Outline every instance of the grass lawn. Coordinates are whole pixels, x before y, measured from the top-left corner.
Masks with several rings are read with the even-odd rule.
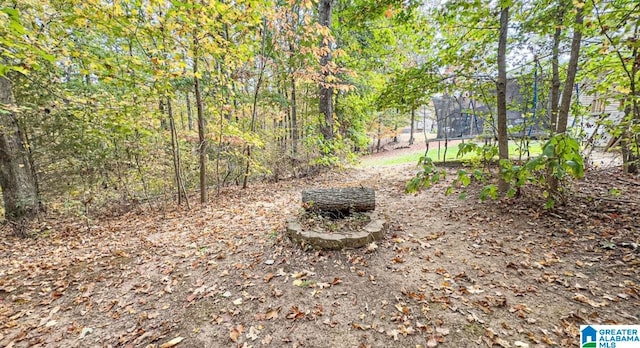
[[[397,156],[393,156],[393,151],[391,151],[389,155],[378,157],[373,156],[363,157],[361,164],[361,166],[397,165],[398,164],[413,163],[417,164],[419,160],[424,154],[424,150],[418,150],[408,153],[403,153]],[[444,159],[445,153],[444,145],[442,145],[439,151],[437,143],[430,144],[430,149],[427,155],[432,158],[435,162],[440,162]],[[530,141],[529,148],[530,156],[535,156],[541,153],[541,149],[542,143],[539,141]],[[457,159],[458,148],[458,144],[448,146],[446,153],[446,160],[452,160]],[[517,158],[519,157],[518,146],[516,143],[510,141],[509,146],[510,157]],[[468,154],[463,157],[463,159],[471,159],[475,154]],[[522,157],[523,159],[527,158],[526,152]]]

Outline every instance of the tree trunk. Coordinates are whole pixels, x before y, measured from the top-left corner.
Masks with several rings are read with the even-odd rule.
[[[416,109],[412,108],[411,113],[411,121],[410,134],[409,145],[413,145],[414,141],[415,141],[414,136],[415,118],[415,110]]]
[[[221,188],[222,184],[220,178],[220,166],[221,158],[223,151],[224,127],[224,112],[220,111],[219,118],[219,127],[218,142],[216,152],[215,170],[216,178],[216,195],[220,195]]]
[[[394,124],[394,132],[393,141],[394,143],[398,143],[398,127],[397,120]],[[397,109],[396,112],[397,113],[399,113]]]
[[[564,0],[558,0],[558,10],[555,23],[556,28],[554,33],[553,40],[552,57],[551,61],[552,65],[552,82],[551,95],[550,131],[551,135],[556,133],[558,118],[558,108],[560,97],[560,87],[561,85],[559,73],[559,47],[561,39],[562,29],[562,25],[564,17],[565,7]]]
[[[377,136],[377,141],[376,152],[380,152],[381,146],[382,127],[382,113],[379,113],[378,119]]]
[[[193,64],[194,82],[194,90],[195,94],[198,123],[199,147],[199,160],[200,170],[199,174],[200,188],[200,200],[201,204],[205,204],[207,202],[206,173],[207,151],[207,140],[205,137],[205,128],[206,126],[204,118],[204,108],[201,93],[198,75],[198,58],[197,51],[199,43],[197,38],[194,34],[194,60]]]
[[[265,57],[267,29],[267,22],[266,18],[263,18],[263,24],[261,44],[261,64],[257,81],[253,97],[252,112],[250,130],[253,133],[256,129],[257,107],[260,89],[263,81],[264,73],[266,66],[266,57]],[[252,149],[251,145],[247,145],[246,149],[247,159],[243,180],[242,188],[246,190],[248,183],[248,178],[250,173],[251,153]]]
[[[333,104],[332,100],[333,94],[333,89],[331,86],[330,77],[332,73],[329,65],[332,59],[331,45],[324,37],[319,47],[324,50],[320,59],[321,72],[323,77],[319,85],[319,110],[323,118],[320,129],[321,134],[325,140],[331,140],[334,138],[333,121]],[[331,30],[332,12],[333,0],[320,0],[319,5],[319,24]]]
[[[506,74],[506,50],[508,31],[508,27],[509,7],[505,7],[501,9],[500,20],[500,27],[498,53],[497,61],[498,67],[498,76],[496,85],[497,95],[497,119],[499,156],[500,160],[509,160],[507,125],[506,90],[506,85],[507,81]],[[504,193],[508,190],[509,185],[504,179],[499,178],[499,190]]]
[[[571,47],[570,58],[568,63],[567,72],[564,88],[558,113],[558,118],[557,133],[564,133],[567,127],[569,110],[570,109],[572,93],[574,88],[575,78],[577,71],[582,34],[583,14],[583,5],[577,8],[574,30]]]
[[[304,208],[308,211],[337,213],[362,212],[370,211],[375,209],[375,193],[372,188],[356,187],[351,188],[310,189],[302,191],[302,200]]]
[[[582,33],[583,13],[583,6],[577,8],[575,23],[571,47],[570,58],[568,64],[566,78],[559,108],[556,131],[558,134],[565,133],[567,128],[568,117],[575,80],[579,56]],[[551,168],[547,172],[549,189],[552,194],[558,194],[559,182],[557,177],[553,174]]]
[[[191,102],[189,96],[189,91],[185,92],[185,98],[187,113],[187,120],[188,128],[190,131],[193,130],[193,120],[192,113]]]
[[[173,114],[172,105],[170,98],[166,99],[167,112],[171,134],[171,142],[174,171],[176,183],[177,194],[178,200],[178,204],[181,205],[185,200],[188,208],[189,204],[182,180],[181,173],[181,161],[178,137],[177,135],[177,131]]]
[[[38,212],[40,203],[34,176],[23,141],[23,136],[18,125],[16,116],[12,110],[5,110],[5,106],[9,108],[15,107],[15,102],[11,82],[6,78],[0,75],[0,185],[2,189],[6,219],[14,225],[14,230],[17,235],[24,236],[24,222],[34,217]]]
[[[161,124],[161,129],[164,130],[170,130],[169,120],[164,116],[167,114],[167,109],[166,111],[167,106],[165,103],[166,101],[161,97],[160,96],[159,105],[159,109],[160,113],[162,116],[160,120]]]
[[[281,143],[282,155],[286,154],[287,147],[290,136],[291,112],[291,108],[287,106],[285,110],[284,118],[280,119],[279,126],[282,130],[282,139]],[[290,100],[288,86],[287,87],[288,80],[288,76],[286,72],[283,72],[283,75],[281,79],[282,85],[281,89],[284,100],[288,101]]]
[[[296,82],[295,78],[292,73],[291,80],[291,128],[290,133],[291,131],[292,147],[292,152],[295,157],[298,151],[298,136],[297,117],[297,113],[296,90],[296,85],[295,87]]]
[[[637,165],[631,144],[633,141],[634,137],[629,130],[629,126],[623,126],[625,127],[619,139],[623,163],[623,171],[626,173],[633,173],[637,172]],[[624,120],[629,120],[632,116],[632,104],[627,104],[624,110],[625,114],[624,113],[623,123],[625,123]]]
[[[631,58],[633,62],[630,72],[630,85],[631,105],[627,106],[630,110],[625,115],[625,119],[630,119],[629,126],[625,128],[622,135],[624,142],[620,144],[623,151],[623,169],[625,173],[632,174],[637,174],[640,167],[640,136],[638,132],[634,132],[633,128],[640,124],[640,103],[637,101],[640,100],[640,91],[636,83],[637,77],[640,70],[640,54],[638,45],[634,45],[632,51]],[[637,23],[634,32],[634,38],[637,40],[640,27]]]

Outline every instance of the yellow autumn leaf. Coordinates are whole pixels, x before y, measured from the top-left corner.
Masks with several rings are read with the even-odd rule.
[[[118,2],[115,2],[113,8],[113,14],[116,16],[120,16],[124,15],[124,12],[121,6]]]
[[[306,9],[310,9],[313,8],[314,4],[313,2],[309,0],[305,0],[303,3],[303,5]]]
[[[629,94],[631,92],[630,88],[629,88],[625,86],[620,86],[620,85],[615,88],[616,90],[617,91],[623,94]]]

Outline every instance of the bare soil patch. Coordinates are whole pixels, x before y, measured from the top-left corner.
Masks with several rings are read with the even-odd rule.
[[[27,347],[156,347],[183,339],[175,347],[493,347],[576,347],[581,323],[636,324],[640,319],[639,179],[622,176],[617,168],[589,172],[585,180],[575,183],[576,192],[563,207],[545,212],[535,195],[526,194],[518,199],[480,203],[470,196],[466,201],[444,196],[444,185],[415,195],[404,195],[404,184],[417,171],[413,164],[352,169],[278,184],[259,184],[247,190],[227,189],[207,206],[186,211],[169,207],[156,211],[132,211],[120,217],[93,221],[89,230],[84,222],[51,220],[43,224],[46,236],[18,240],[4,230],[0,240],[0,346]],[[286,219],[300,211],[300,192],[307,187],[362,186],[376,188],[377,211],[390,222],[386,238],[367,248],[337,251],[304,250],[284,236]]]

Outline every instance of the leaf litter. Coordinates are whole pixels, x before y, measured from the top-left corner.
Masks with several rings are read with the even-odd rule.
[[[414,166],[399,166],[359,168],[276,184],[257,184],[247,191],[228,187],[206,207],[186,211],[169,205],[155,210],[136,210],[119,217],[95,219],[87,230],[86,224],[61,217],[44,222],[52,232],[45,236],[17,240],[5,229],[0,241],[0,346],[22,347],[95,346],[130,347],[271,347],[275,346],[322,347],[448,347],[477,346],[514,347],[575,346],[580,323],[634,323],[640,319],[638,204],[606,196],[611,179],[629,197],[638,197],[638,179],[622,177],[616,169],[591,172],[584,181],[575,184],[577,190],[566,205],[547,212],[533,194],[511,201],[476,203],[472,197],[464,201],[447,198],[436,189],[416,195],[402,195],[405,182],[416,172]],[[338,182],[345,186],[361,185],[376,188],[377,210],[390,221],[386,238],[359,250],[328,251],[308,250],[285,238],[284,221],[300,212],[300,190],[312,187],[332,187]]]

